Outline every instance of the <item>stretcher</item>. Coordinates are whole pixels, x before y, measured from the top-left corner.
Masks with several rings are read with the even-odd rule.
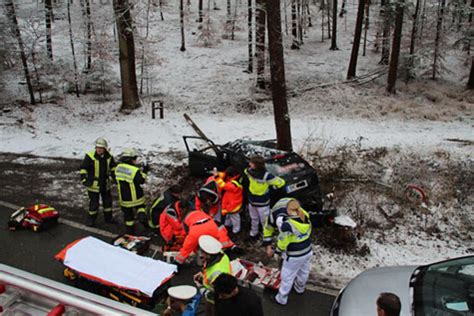
[[[237,278],[240,285],[262,292],[265,289],[276,290],[280,287],[281,279],[281,271],[278,269],[265,266],[256,263],[241,259],[236,259],[231,262],[232,274]]]
[[[177,271],[177,266],[158,260],[141,256],[122,248],[107,243],[93,237],[87,237],[75,241],[68,245],[56,255],[55,259],[63,263],[65,267],[64,274],[76,287],[137,307],[149,310],[153,309],[155,303],[165,296],[169,281]]]

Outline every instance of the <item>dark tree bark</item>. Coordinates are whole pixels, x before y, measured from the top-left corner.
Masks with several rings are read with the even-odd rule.
[[[327,23],[328,39],[332,38],[331,37],[331,1],[329,0],[327,0],[327,4],[326,8],[327,14]],[[324,14],[323,12],[322,14]]]
[[[391,27],[390,26],[391,21],[390,16],[390,0],[381,0],[381,14],[383,22],[382,43],[382,54],[381,59],[379,63],[383,65],[388,65],[389,61],[390,51],[390,31]]]
[[[90,71],[92,63],[92,30],[91,11],[90,0],[80,0],[80,2],[85,23],[86,30],[85,53],[85,71],[86,73]]]
[[[196,22],[202,23],[203,21],[203,0],[199,0],[198,5],[198,21]]]
[[[45,16],[46,36],[46,44],[47,54],[51,61],[52,60],[53,60],[52,37],[52,7],[52,0],[45,0]]]
[[[290,119],[287,102],[284,57],[282,40],[281,25],[280,0],[267,0],[267,13],[270,61],[272,92],[272,96],[274,108],[274,114],[278,146],[278,149],[290,151],[292,150],[292,145]]]
[[[265,0],[256,0],[256,48],[257,70],[257,86],[261,89],[265,89],[265,80],[264,76],[265,68],[265,42],[266,20],[266,4]]]
[[[435,43],[434,55],[434,59],[432,73],[432,79],[434,80],[436,79],[436,75],[438,71],[438,62],[440,51],[439,47],[440,47],[441,36],[444,10],[446,2],[445,0],[440,0],[436,30]]]
[[[252,25],[253,25],[252,21],[253,15],[252,4],[252,0],[248,0],[248,70],[247,68],[248,73],[252,73],[253,71],[253,30]]]
[[[140,90],[139,92],[141,96],[143,94],[143,90],[145,73],[146,63],[145,50],[145,46],[146,46],[149,34],[149,18],[152,0],[148,0],[147,6],[146,17],[146,24],[145,37],[142,42],[141,51],[141,60],[140,81]]]
[[[469,78],[467,86],[467,89],[472,90],[474,90],[474,56],[472,56],[471,59],[471,66]]]
[[[291,8],[292,28],[292,36],[293,40],[292,42],[291,49],[299,49],[298,36],[298,30],[297,17],[297,13],[296,0],[291,0]]]
[[[75,51],[73,34],[72,30],[72,26],[70,10],[70,4],[72,0],[67,0],[67,16],[69,28],[70,43],[71,47],[73,61],[74,73],[74,79],[76,96],[79,97],[79,92],[78,75],[76,58]]]
[[[230,25],[231,21],[232,14],[231,9],[231,0],[227,0],[226,11],[226,24],[229,25]]]
[[[344,15],[346,12],[345,8],[346,4],[346,0],[344,0],[342,1],[341,10],[339,14],[339,17],[342,18],[344,17]]]
[[[420,0],[416,0],[415,10],[413,16],[413,22],[411,34],[410,47],[409,54],[412,55],[414,54],[415,48],[415,41],[417,32],[418,18],[419,11],[420,7]]]
[[[396,5],[396,13],[395,28],[393,38],[392,50],[391,54],[387,85],[387,92],[391,93],[391,94],[395,93],[395,87],[397,76],[398,65],[400,50],[402,34],[403,23],[404,7],[404,0],[399,0]]]
[[[331,45],[330,50],[339,50],[339,48],[337,46],[337,0],[333,0],[333,4],[332,25],[332,32]]]
[[[366,54],[367,38],[369,26],[369,22],[370,4],[370,0],[367,0],[367,2],[365,8],[366,9],[365,12],[364,29],[364,33],[363,52],[362,56],[366,56]]]
[[[25,78],[30,98],[30,104],[35,105],[36,103],[34,95],[34,92],[28,67],[27,59],[24,48],[24,44],[22,39],[14,5],[13,0],[5,0],[6,11],[7,15],[11,23],[12,32],[15,36],[17,40],[19,46],[20,52],[20,56],[22,61]]]
[[[181,37],[181,44],[180,51],[184,52],[186,50],[185,45],[185,41],[184,22],[184,5],[183,0],[180,0],[180,19]]]
[[[360,44],[364,14],[365,0],[359,0],[357,15],[355,27],[354,39],[352,48],[350,61],[347,75],[347,79],[351,79],[356,76],[356,72],[358,56]]]
[[[130,8],[129,0],[113,0],[113,2],[119,42],[119,53],[122,93],[122,102],[121,111],[130,111],[140,107],[140,102],[138,94],[136,75],[135,56],[135,49],[133,31],[133,23]]]

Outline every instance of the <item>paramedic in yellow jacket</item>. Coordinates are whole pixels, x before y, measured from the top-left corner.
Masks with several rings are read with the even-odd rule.
[[[279,177],[273,175],[266,170],[264,157],[256,156],[251,158],[249,165],[249,168],[245,169],[244,172],[248,179],[248,202],[249,214],[251,219],[250,240],[258,240],[259,224],[263,227],[270,210],[270,187],[280,188],[285,185],[285,180]]]
[[[127,234],[134,234],[135,230],[135,217],[134,212],[141,213],[146,213],[144,192],[141,186],[144,184],[149,170],[148,165],[144,165],[143,170],[138,165],[137,159],[138,155],[135,149],[125,149],[122,154],[120,162],[115,169],[114,175],[118,187],[119,203],[122,210]]]
[[[86,186],[89,199],[89,206],[86,224],[88,226],[93,226],[96,220],[100,202],[100,198],[102,198],[102,202],[105,222],[114,223],[112,213],[111,176],[115,166],[114,158],[107,149],[108,145],[106,140],[103,138],[98,138],[95,142],[95,149],[87,153],[82,161],[80,169],[81,183]]]
[[[309,276],[311,260],[313,255],[311,239],[312,224],[309,215],[300,205],[296,199],[288,198],[284,198],[277,202],[271,211],[264,229],[264,243],[267,247],[267,254],[269,257],[273,256],[273,249],[271,245],[271,236],[277,232],[278,234],[275,252],[282,255],[283,261],[281,271],[281,282],[279,291],[275,298],[277,303],[283,305],[287,305],[288,296],[292,288],[299,294],[303,294]],[[287,211],[285,215],[283,211]]]

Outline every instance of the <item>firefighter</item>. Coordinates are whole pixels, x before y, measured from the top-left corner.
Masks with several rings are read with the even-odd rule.
[[[114,158],[107,149],[108,145],[106,140],[103,138],[98,138],[95,142],[95,150],[92,150],[85,155],[80,168],[81,183],[86,186],[89,199],[89,208],[86,223],[87,226],[93,226],[96,220],[99,207],[99,201],[101,197],[105,222],[110,223],[115,223],[112,213],[112,201],[110,176],[115,168]]]
[[[213,170],[213,175],[208,178],[205,183],[198,191],[196,195],[195,204],[197,209],[203,210],[215,219],[220,221],[220,208],[219,210],[222,190],[225,184],[224,179],[225,176],[224,173]]]
[[[310,265],[313,254],[311,240],[311,234],[312,226],[309,215],[300,205],[298,201],[294,199],[280,199],[273,208],[266,226],[267,238],[272,228],[269,226],[276,227],[273,232],[278,231],[277,242],[275,252],[282,255],[283,261],[281,271],[281,283],[278,293],[275,297],[276,302],[281,305],[287,305],[288,296],[292,288],[299,294],[304,293],[310,270]],[[269,257],[273,257],[274,251],[271,245],[267,244],[266,252]],[[279,215],[277,214],[286,208],[287,215]],[[275,222],[273,225],[269,223],[273,215]]]
[[[190,206],[188,200],[180,200],[172,204],[168,205],[162,213],[161,213],[159,221],[159,227],[161,235],[166,243],[167,245],[173,244],[174,241],[180,239],[184,239],[186,233],[183,226],[182,220],[183,214],[187,214]]]
[[[197,273],[194,277],[194,280],[197,286],[202,289],[206,298],[206,315],[213,315],[214,305],[215,302],[214,297],[213,283],[219,275],[224,273],[231,274],[232,271],[229,257],[223,252],[221,243],[213,237],[208,235],[204,235],[199,237],[199,247],[204,257],[204,263],[202,272]]]
[[[145,198],[143,190],[141,186],[144,184],[150,167],[146,164],[141,168],[139,167],[137,159],[138,155],[135,149],[125,149],[122,154],[120,162],[115,169],[114,175],[118,187],[119,203],[123,212],[125,225],[127,234],[134,234],[135,230],[134,210],[137,214],[146,212],[145,205]]]
[[[149,211],[147,216],[143,213],[139,213],[137,216],[137,220],[145,226],[154,229],[159,229],[160,225],[160,216],[166,207],[180,200],[182,193],[181,187],[177,185],[173,185],[162,193],[153,203]]]
[[[248,205],[251,221],[250,240],[255,242],[258,238],[259,228],[259,223],[264,226],[270,210],[270,185],[276,188],[280,188],[285,185],[285,181],[281,178],[273,175],[266,170],[264,157],[255,156],[250,159],[249,168],[245,169],[244,172],[248,179],[248,197],[249,205]]]
[[[241,228],[241,220],[239,212],[240,212],[242,207],[243,193],[243,189],[242,185],[240,181],[241,177],[240,173],[233,167],[228,167],[225,172],[225,184],[223,188],[221,211],[222,217],[226,220],[222,220],[227,227],[232,227],[232,232],[234,235],[239,233]]]
[[[233,245],[228,236],[224,226],[219,227],[210,215],[201,210],[195,210],[183,215],[184,217],[183,223],[186,234],[183,245],[175,259],[176,263],[180,264],[184,264],[187,258],[198,249],[198,238],[204,235],[209,235],[218,240],[222,246],[228,247],[232,247]]]

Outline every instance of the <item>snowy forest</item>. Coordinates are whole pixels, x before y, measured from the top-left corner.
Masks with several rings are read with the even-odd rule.
[[[187,112],[215,143],[222,144],[237,139],[277,139],[279,148],[298,152],[317,170],[324,193],[334,192],[334,206],[357,221],[357,229],[345,240],[336,243],[324,228],[317,229],[311,285],[338,289],[363,269],[380,265],[425,263],[474,252],[474,214],[473,107],[474,101],[473,0],[91,0],[4,0],[0,17],[0,38],[4,44],[0,48],[0,152],[40,156],[48,163],[49,158],[81,159],[97,137],[106,137],[115,155],[127,147],[136,147],[153,168],[146,186],[148,203],[173,180],[192,186],[186,171],[187,158],[182,136],[194,134],[182,117]],[[81,188],[75,173],[44,177],[49,182],[39,189],[44,197],[55,198],[58,205],[66,205]],[[411,184],[421,188],[427,196],[422,200],[409,199],[407,191]],[[164,118],[152,117],[156,104],[161,104]],[[29,164],[29,157],[16,157],[17,164]]]

